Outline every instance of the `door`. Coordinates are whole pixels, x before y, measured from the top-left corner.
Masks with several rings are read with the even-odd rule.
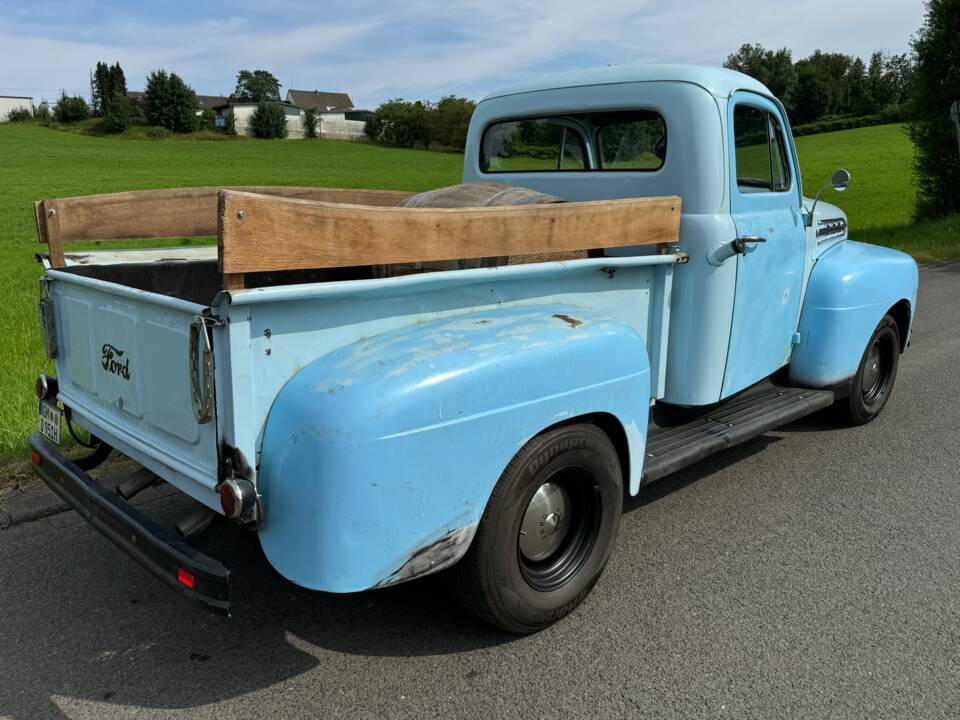
[[[736,256],[737,272],[734,308],[722,396],[726,397],[767,377],[789,361],[798,320],[805,247],[805,230],[802,217],[797,165],[779,108],[769,99],[746,92],[734,93],[728,106],[728,144],[730,160],[731,211],[738,236],[748,241],[743,243],[744,252]]]

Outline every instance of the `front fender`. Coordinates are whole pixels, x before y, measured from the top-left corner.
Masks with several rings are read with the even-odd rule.
[[[631,485],[639,481],[650,397],[650,372],[645,345],[635,330],[620,321],[569,305],[496,309],[427,322],[366,339],[323,356],[301,370],[283,388],[274,402],[264,430],[258,485],[264,501],[264,521],[259,532],[266,556],[282,575],[303,586],[333,592],[350,592],[401,581],[452,565],[467,549],[494,486],[509,460],[531,437],[565,419],[593,413],[613,414],[623,426],[631,451]]]
[[[887,248],[847,240],[838,244],[823,254],[812,269],[799,323],[800,344],[793,351],[789,368],[790,383],[812,387],[824,387],[840,385],[854,376],[870,337],[883,316],[902,300],[909,305],[908,327],[902,338],[905,344],[915,309],[918,280],[918,269],[915,261],[904,253]]]

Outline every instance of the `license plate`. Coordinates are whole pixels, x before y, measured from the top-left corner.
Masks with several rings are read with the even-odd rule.
[[[40,400],[39,407],[39,432],[44,436],[59,446],[61,440],[61,430],[62,410],[55,406]]]

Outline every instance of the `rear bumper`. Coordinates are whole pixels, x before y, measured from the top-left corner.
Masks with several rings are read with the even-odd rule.
[[[199,603],[216,612],[224,614],[229,613],[229,570],[221,563],[195,550],[176,535],[143,516],[138,510],[101,485],[45,442],[39,434],[30,435],[29,443],[34,455],[33,470],[53,491],[78,512],[93,527],[131,557],[187,600]]]

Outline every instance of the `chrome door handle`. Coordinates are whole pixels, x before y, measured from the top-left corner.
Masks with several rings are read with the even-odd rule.
[[[747,244],[758,243],[763,243],[767,242],[767,238],[756,236],[742,236],[735,239],[732,244],[736,254],[745,254]]]

